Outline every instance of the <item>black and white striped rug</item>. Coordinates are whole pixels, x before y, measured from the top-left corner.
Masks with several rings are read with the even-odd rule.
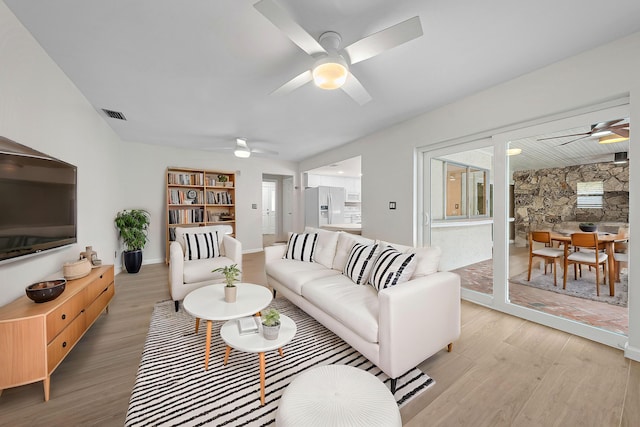
[[[300,373],[312,366],[335,364],[345,364],[367,370],[389,386],[389,378],[363,356],[304,312],[282,297],[272,300],[271,306],[295,320],[298,332],[293,340],[283,348],[285,357],[280,357],[277,351],[266,353],[266,376],[265,405],[260,407],[259,390],[259,363],[257,354],[232,350],[227,366],[223,366],[224,344],[219,336],[220,322],[215,322],[213,327],[209,370],[204,372],[204,355],[206,322],[201,322],[199,333],[194,333],[195,319],[181,309],[175,313],[172,300],[156,304],[125,421],[125,426],[260,426],[273,424],[280,397],[288,384]],[[416,368],[398,379],[395,397],[400,407],[436,382]]]

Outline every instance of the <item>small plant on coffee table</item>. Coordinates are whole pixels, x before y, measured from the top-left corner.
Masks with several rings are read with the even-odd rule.
[[[262,317],[263,333],[265,339],[273,340],[277,339],[279,331],[280,325],[280,313],[275,308],[271,308],[262,313]]]
[[[212,272],[218,272],[222,274],[225,278],[225,282],[227,287],[235,287],[234,282],[238,280],[238,277],[241,272],[238,268],[236,263],[232,265],[222,267],[212,270]]]

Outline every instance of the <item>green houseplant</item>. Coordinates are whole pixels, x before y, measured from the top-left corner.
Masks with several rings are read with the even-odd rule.
[[[150,216],[147,211],[139,209],[133,209],[129,210],[124,210],[118,213],[115,219],[115,224],[123,241],[125,249],[123,256],[125,266],[128,273],[137,273],[140,269],[142,262],[142,251],[148,239],[147,235],[150,222]]]
[[[279,333],[280,325],[280,313],[275,308],[271,308],[262,313],[262,318],[263,334],[264,338],[269,340],[273,340],[277,339]]]
[[[236,301],[237,289],[234,282],[238,280],[241,270],[237,266],[237,264],[230,265],[214,269],[212,272],[217,272],[222,274],[225,278],[225,301],[231,303]]]
[[[223,187],[228,180],[228,177],[225,175],[220,174],[220,175],[217,176],[218,180],[218,182],[220,182]]]

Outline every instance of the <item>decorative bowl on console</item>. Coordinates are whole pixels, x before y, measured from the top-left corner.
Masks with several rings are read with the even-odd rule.
[[[591,223],[580,223],[579,226],[580,230],[584,232],[596,232],[597,230],[597,224]]]
[[[57,279],[55,280],[42,281],[33,284],[26,287],[26,295],[32,300],[37,303],[47,302],[55,299],[62,294],[65,289],[66,283],[66,279]]]

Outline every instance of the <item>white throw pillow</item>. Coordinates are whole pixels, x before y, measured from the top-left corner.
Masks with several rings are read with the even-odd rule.
[[[316,247],[318,236],[316,233],[311,234],[307,233],[300,234],[296,233],[291,233],[285,254],[283,258],[286,259],[296,260],[310,262],[314,262],[314,254]]]
[[[366,284],[371,270],[379,252],[380,246],[376,244],[372,245],[366,245],[358,243],[353,245],[346,264],[342,273],[349,277],[356,285]]]
[[[212,232],[204,233],[184,233],[185,253],[184,259],[188,260],[207,259],[221,256],[218,240],[218,234],[217,230]]]
[[[332,269],[342,272],[343,271],[350,253],[351,249],[355,243],[361,243],[367,245],[372,245],[376,243],[375,240],[362,237],[362,236],[344,232],[338,232],[338,240],[335,255],[333,262]]]
[[[416,266],[416,254],[403,254],[391,246],[387,246],[382,251],[378,257],[371,272],[369,283],[378,291],[407,281],[411,278]]]
[[[318,238],[316,248],[314,255],[314,262],[321,264],[330,269],[332,268],[333,262],[335,256],[339,233],[337,232],[319,229],[318,228],[306,227],[304,231],[306,233],[314,233],[318,235]]]
[[[440,248],[436,246],[432,247],[428,247],[412,248],[404,253],[415,253],[417,258],[416,263],[416,267],[412,277],[420,277],[429,275],[437,272],[442,252]]]

